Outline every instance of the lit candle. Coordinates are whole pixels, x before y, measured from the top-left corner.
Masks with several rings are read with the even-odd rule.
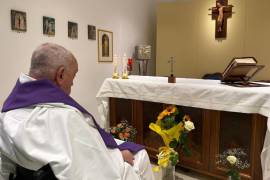
[[[118,79],[119,78],[118,73],[118,56],[115,54],[113,57],[113,64],[114,68],[113,73],[113,77],[114,79]]]
[[[127,57],[125,53],[124,54],[122,60],[123,66],[122,64],[123,68],[123,72],[126,72],[127,66]]]
[[[114,73],[117,72],[118,64],[118,58],[116,54],[114,54],[113,58],[114,72]]]
[[[128,59],[126,54],[124,53],[123,57],[122,58],[122,79],[128,79],[127,66],[127,61]]]

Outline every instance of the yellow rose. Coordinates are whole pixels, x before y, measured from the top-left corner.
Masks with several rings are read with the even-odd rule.
[[[187,131],[191,131],[191,130],[195,129],[194,125],[192,121],[185,121],[185,125],[184,126]]]
[[[158,165],[164,168],[165,168],[169,165],[170,159],[170,154],[173,153],[177,153],[174,149],[169,147],[163,146],[164,147],[160,147],[159,150],[159,154],[157,155],[158,159]]]
[[[176,106],[173,106],[173,110],[172,108],[171,113],[175,113],[177,109]]]
[[[166,110],[165,109],[162,113],[163,118],[164,117],[168,115],[168,111]]]
[[[232,165],[233,165],[237,162],[237,158],[235,156],[229,155],[231,156],[227,156],[227,158],[226,158],[228,162]]]
[[[160,113],[157,119],[160,120],[162,120],[164,116],[162,113]]]
[[[176,107],[173,105],[169,106],[166,110],[167,110],[167,115],[171,115],[172,114],[176,111]]]
[[[164,116],[168,115],[167,114],[167,111],[165,110],[161,112],[158,116],[158,120],[160,120],[164,118]]]

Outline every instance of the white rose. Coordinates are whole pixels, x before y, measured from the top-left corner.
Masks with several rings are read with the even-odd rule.
[[[186,121],[184,126],[187,131],[191,131],[191,130],[195,129],[194,125],[192,121]]]
[[[228,162],[232,165],[234,165],[236,163],[237,159],[235,156],[229,155],[231,156],[227,156],[227,158],[226,158]]]

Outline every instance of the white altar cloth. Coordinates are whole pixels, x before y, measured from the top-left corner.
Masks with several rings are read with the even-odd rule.
[[[186,78],[177,78],[175,83],[167,83],[167,77],[138,76],[129,76],[129,79],[117,79],[107,78],[103,83],[97,95],[98,109],[101,116],[101,120],[100,124],[104,127],[109,127],[108,117],[109,113],[109,97],[140,100],[143,101],[158,102],[170,104],[175,104],[184,106],[215,110],[245,113],[257,113],[268,117],[268,129],[266,135],[265,142],[261,158],[264,171],[264,179],[270,179],[270,135],[269,131],[270,105],[270,87],[245,87],[239,88],[221,84],[219,80],[188,79]]]
[[[192,107],[215,110],[248,113],[257,113],[270,118],[270,87],[258,87],[242,88],[229,86],[221,84],[219,80],[211,80],[193,79],[177,78],[175,83],[167,83],[167,78],[163,77],[139,76],[129,76],[129,80],[107,78],[103,83],[97,95],[98,105],[99,111],[102,117],[100,123],[104,126],[108,125],[107,117],[108,115],[108,98],[112,97],[128,99],[133,99],[154,102],[160,102],[170,104],[174,104]]]

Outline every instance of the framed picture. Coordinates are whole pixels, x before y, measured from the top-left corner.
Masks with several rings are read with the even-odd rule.
[[[27,31],[27,27],[26,12],[23,12],[15,10],[11,10],[11,29],[17,31],[21,32],[25,32]]]
[[[113,32],[108,31],[99,29],[98,32],[98,61],[101,62],[112,62],[113,60]]]
[[[78,37],[78,24],[74,22],[68,22],[68,37],[72,39],[77,39]]]
[[[96,27],[91,25],[88,25],[88,39],[92,40],[96,40]]]
[[[43,16],[43,34],[46,35],[51,36],[55,36],[55,19],[50,17]]]

